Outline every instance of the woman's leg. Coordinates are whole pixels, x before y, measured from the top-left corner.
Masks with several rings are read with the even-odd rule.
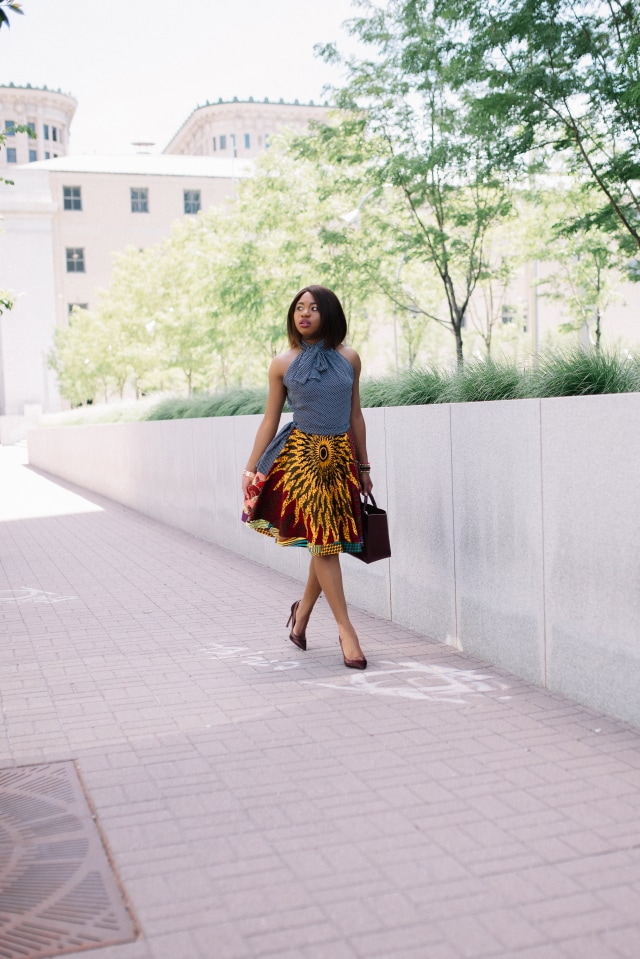
[[[329,604],[337,624],[345,657],[349,659],[362,659],[364,655],[361,649],[357,634],[349,618],[343,586],[339,555],[331,555],[327,556],[313,555],[311,562],[311,566],[315,571],[316,578]]]
[[[322,592],[322,588],[318,580],[312,558],[309,567],[308,577],[304,592],[296,611],[295,627],[294,634],[301,637],[304,634],[309,618],[317,600]]]

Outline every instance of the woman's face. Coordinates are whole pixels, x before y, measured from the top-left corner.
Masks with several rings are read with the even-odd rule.
[[[319,337],[322,324],[320,312],[313,296],[310,292],[305,292],[296,303],[294,314],[294,320],[296,328],[302,339],[308,342],[315,342]]]

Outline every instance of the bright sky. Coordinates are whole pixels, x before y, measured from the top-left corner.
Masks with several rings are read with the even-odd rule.
[[[153,141],[161,151],[196,106],[221,98],[293,100],[322,102],[324,84],[339,81],[339,72],[314,56],[313,45],[337,40],[341,49],[353,50],[353,42],[341,24],[358,13],[348,0],[255,0],[131,0],[120,4],[94,0],[23,0],[24,17],[10,13],[11,27],[0,29],[0,84],[46,86],[73,95],[79,104],[71,128],[71,153],[132,153],[132,141]]]

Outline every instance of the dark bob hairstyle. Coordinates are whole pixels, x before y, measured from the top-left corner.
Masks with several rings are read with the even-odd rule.
[[[317,285],[310,285],[299,291],[295,296],[289,308],[287,316],[287,334],[291,347],[300,346],[301,338],[294,321],[296,305],[302,296],[307,292],[312,295],[319,310],[321,319],[320,336],[323,340],[326,348],[334,349],[343,342],[347,334],[347,321],[341,304],[335,293],[330,289]]]

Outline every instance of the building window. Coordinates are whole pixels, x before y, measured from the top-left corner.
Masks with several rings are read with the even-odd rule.
[[[5,134],[7,137],[11,137],[15,135],[15,120],[5,120],[4,126],[5,128]]]
[[[67,272],[85,272],[84,248],[66,248],[66,268]]]
[[[57,142],[58,136],[57,137],[58,132],[57,128],[53,125],[51,128],[52,136],[52,140]]]
[[[201,194],[200,190],[184,190],[184,214],[197,214],[201,208]]]
[[[227,148],[227,139],[226,135],[221,135],[220,138],[220,150],[226,150]]]
[[[36,128],[35,123],[31,121],[27,123],[27,127],[31,134],[35,135],[36,133]]]
[[[250,149],[251,145],[251,141],[250,134],[245,132],[244,137],[244,148],[246,149]]]
[[[16,148],[12,147],[8,147],[6,151],[7,163],[17,163],[17,157]]]
[[[502,310],[502,324],[509,324],[514,322],[515,316],[515,311],[513,307],[508,305],[503,305]]]
[[[131,188],[131,212],[141,212],[148,213],[149,211],[148,194],[148,188]]]
[[[216,152],[217,148],[217,138],[215,137],[212,138],[213,151]]]
[[[29,152],[29,162],[36,162],[37,160],[37,151],[34,149],[29,149],[28,154]]]
[[[82,210],[81,187],[77,186],[63,186],[63,198],[64,210],[75,210],[80,211]]]
[[[43,127],[44,134],[44,138],[45,140],[49,140],[50,139],[49,126],[48,124],[44,124]]]
[[[88,303],[68,303],[68,314],[71,315],[75,309],[82,310],[88,310]]]
[[[50,158],[50,152],[46,151],[45,150],[44,156],[45,160],[51,159]]]

